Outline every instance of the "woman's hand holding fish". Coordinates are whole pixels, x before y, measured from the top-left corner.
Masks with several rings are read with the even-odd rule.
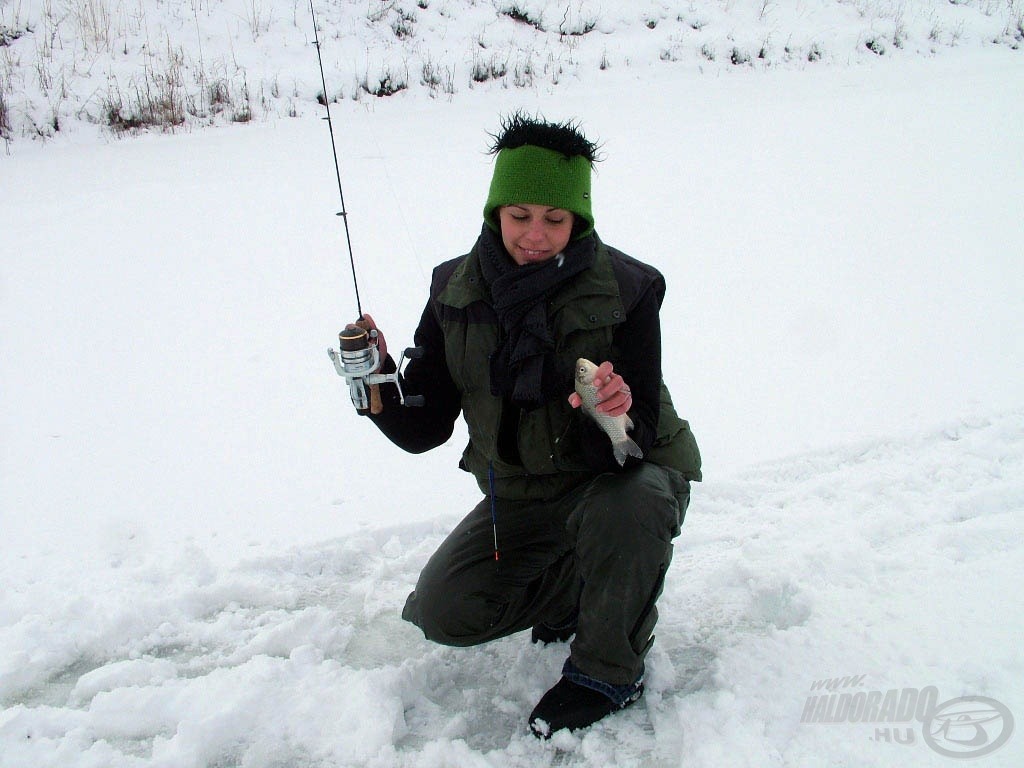
[[[614,417],[626,414],[632,405],[632,398],[630,389],[620,374],[614,373],[612,362],[606,361],[599,365],[593,379],[594,386],[598,386],[596,411]],[[574,408],[579,407],[582,402],[580,396],[575,392],[569,396],[569,403]]]

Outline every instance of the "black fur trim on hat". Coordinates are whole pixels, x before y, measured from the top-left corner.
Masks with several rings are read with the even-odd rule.
[[[503,149],[513,149],[526,145],[536,146],[562,153],[567,157],[582,156],[592,163],[598,161],[598,145],[586,138],[581,131],[577,121],[568,121],[561,123],[549,122],[540,117],[535,118],[518,111],[510,116],[503,118],[500,131],[490,135],[494,141],[489,150],[489,154],[496,154]]]

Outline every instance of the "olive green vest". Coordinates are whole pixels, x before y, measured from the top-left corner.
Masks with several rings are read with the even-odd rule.
[[[463,415],[468,426],[469,442],[463,454],[462,466],[474,475],[483,493],[490,493],[488,468],[493,466],[495,495],[503,498],[537,499],[558,497],[594,475],[581,456],[579,419],[587,418],[567,403],[567,398],[557,398],[537,409],[521,412],[518,433],[518,447],[522,465],[510,464],[499,458],[497,443],[503,400],[491,394],[488,361],[498,342],[498,329],[495,323],[467,322],[465,312],[440,312],[449,371],[462,396]],[[608,249],[599,241],[594,265],[561,288],[549,303],[548,314],[554,337],[559,366],[571,371],[580,356],[598,362],[613,358],[612,339],[615,328],[626,318]],[[662,381],[657,441],[644,459],[675,468],[690,480],[700,480],[700,454],[687,422],[677,416],[667,388]],[[480,300],[490,305],[490,291],[483,279],[476,248],[461,261],[438,296],[438,302],[459,311]]]

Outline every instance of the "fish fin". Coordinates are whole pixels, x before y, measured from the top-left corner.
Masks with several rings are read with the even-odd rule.
[[[624,414],[625,418],[625,421],[624,425],[626,430],[630,431],[634,428],[634,424],[631,419],[628,414]]]
[[[643,459],[643,453],[639,446],[630,438],[626,437],[622,440],[613,444],[613,452],[616,460],[620,466],[624,465],[627,456],[632,456],[639,459]]]

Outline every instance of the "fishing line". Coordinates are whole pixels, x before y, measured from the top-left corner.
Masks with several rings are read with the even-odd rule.
[[[425,282],[429,283],[429,276],[419,257],[419,250],[416,246],[405,212],[401,197],[388,169],[387,158],[375,133],[373,139],[381,159],[381,166],[397,211],[404,235],[421,277]]]

